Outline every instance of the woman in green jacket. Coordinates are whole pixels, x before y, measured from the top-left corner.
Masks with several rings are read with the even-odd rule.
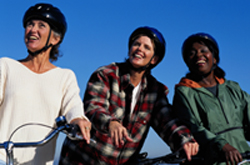
[[[250,148],[246,141],[250,139],[249,132],[250,120],[250,95],[241,89],[237,82],[231,81],[225,79],[225,72],[218,66],[219,60],[219,50],[218,45],[214,38],[208,34],[204,33],[198,33],[188,37],[183,44],[182,49],[183,58],[190,72],[176,85],[174,98],[173,102],[174,110],[179,118],[189,127],[195,138],[200,145],[199,155],[205,158],[204,164],[233,164],[243,160],[240,153],[250,151]],[[226,158],[226,162],[220,163],[219,158]],[[202,163],[200,162],[191,162],[192,165]]]

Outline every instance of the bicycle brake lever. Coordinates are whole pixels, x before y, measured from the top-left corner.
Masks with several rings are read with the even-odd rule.
[[[83,140],[83,137],[80,135],[78,134],[81,132],[79,126],[74,124],[68,124],[67,127],[66,132],[67,130],[67,136],[72,140]]]
[[[144,153],[140,153],[138,156],[138,159],[147,159],[145,158],[149,155],[148,154],[147,152],[142,152]]]
[[[187,158],[183,158],[179,156],[181,155],[174,153],[173,154],[169,154],[164,157],[163,160],[169,163],[183,163],[186,159]]]
[[[80,131],[80,127],[78,125],[74,124],[68,124],[69,129],[68,127],[67,132],[68,137],[72,140],[83,140],[83,139],[82,135],[78,134],[82,131]],[[96,143],[96,141],[92,139],[90,139],[90,142],[95,143]]]

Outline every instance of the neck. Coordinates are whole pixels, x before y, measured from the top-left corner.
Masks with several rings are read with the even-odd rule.
[[[216,85],[217,83],[217,82],[214,75],[213,70],[209,75],[203,76],[205,75],[198,76],[193,74],[189,74],[188,78],[189,78],[197,82],[200,86],[207,87],[211,87]]]
[[[211,79],[204,79],[201,81],[197,83],[204,87],[212,87],[218,84],[217,83],[217,82],[215,78]]]
[[[55,66],[50,62],[49,57],[49,52],[51,51],[44,51],[46,52],[41,52],[41,53],[35,56],[29,55],[24,59],[19,61],[21,62],[21,63],[31,70],[36,73],[43,73],[53,68],[55,68]]]
[[[145,72],[146,71],[140,71],[140,72],[132,70],[129,72],[131,73],[130,80],[133,85],[136,86],[140,83],[142,79]]]

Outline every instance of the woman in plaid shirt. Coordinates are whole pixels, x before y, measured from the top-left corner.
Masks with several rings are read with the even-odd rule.
[[[63,147],[60,164],[76,164],[80,165],[93,164],[98,164],[105,165],[110,164],[114,165],[127,164],[131,164],[137,157],[148,133],[150,126],[154,129],[161,138],[171,147],[172,151],[184,150],[189,160],[198,152],[198,145],[193,138],[188,129],[184,126],[179,124],[177,120],[173,118],[171,111],[171,107],[166,96],[168,93],[168,88],[157,80],[151,75],[150,70],[158,64],[163,59],[165,52],[165,41],[161,33],[154,28],[148,27],[140,27],[131,34],[129,41],[129,56],[125,63],[113,63],[107,66],[101,67],[92,74],[88,83],[84,98],[84,106],[87,117],[91,120],[93,127],[90,134],[95,141],[88,144],[84,141],[72,141],[66,139]]]

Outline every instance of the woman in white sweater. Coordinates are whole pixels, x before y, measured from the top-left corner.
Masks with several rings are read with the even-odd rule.
[[[84,139],[89,143],[90,139],[90,132],[91,124],[84,114],[83,104],[79,94],[79,89],[75,75],[71,70],[59,68],[52,64],[58,57],[58,48],[63,39],[67,26],[64,16],[59,9],[49,4],[40,3],[29,8],[26,12],[23,19],[23,25],[25,29],[25,43],[28,50],[29,54],[25,59],[17,61],[6,57],[0,59],[0,142],[6,141],[15,128],[23,124],[31,122],[36,122],[45,124],[51,126],[55,125],[55,118],[61,115],[65,115],[68,122],[79,125]],[[44,146],[35,148],[14,149],[15,163],[29,165],[27,164],[37,165],[52,164],[55,150],[56,138]],[[34,126],[30,126],[22,129],[16,133],[12,139],[14,141],[34,141],[41,140],[52,130]],[[0,160],[5,160],[5,151],[0,149]]]

